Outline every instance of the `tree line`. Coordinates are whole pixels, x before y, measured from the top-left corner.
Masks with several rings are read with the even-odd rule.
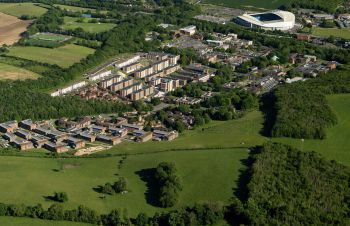
[[[279,137],[281,136],[299,138],[307,138],[324,139],[326,135],[325,129],[336,124],[337,120],[336,116],[328,105],[325,94],[344,93],[350,93],[350,76],[348,70],[338,70],[325,75],[321,75],[315,79],[311,79],[305,82],[301,82],[279,86],[273,93],[271,110],[269,114],[274,114],[274,121],[270,133],[271,136]]]

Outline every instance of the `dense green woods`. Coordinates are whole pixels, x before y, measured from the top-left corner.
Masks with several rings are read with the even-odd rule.
[[[333,161],[327,161],[314,152],[309,153],[301,152],[291,147],[280,144],[267,143],[261,148],[258,153],[251,156],[253,163],[249,171],[251,175],[249,183],[247,185],[248,193],[248,197],[244,202],[243,206],[233,205],[231,210],[246,220],[249,225],[298,225],[302,224],[309,225],[349,225],[350,203],[350,192],[349,188],[350,174],[349,169]]]
[[[324,139],[326,135],[325,129],[335,124],[337,121],[336,117],[328,105],[325,96],[326,94],[341,93],[346,93],[350,92],[350,75],[348,70],[340,71],[342,70],[323,75],[318,78],[309,80],[305,82],[300,82],[288,85],[280,86],[273,94],[272,101],[274,101],[274,105],[270,114],[275,114],[275,121],[270,135],[277,137],[281,136],[299,138],[309,138]],[[270,120],[271,118],[266,119]]]
[[[304,8],[308,8],[322,10],[328,12],[335,12],[338,6],[345,2],[344,0],[333,0],[329,1],[325,0],[306,0],[308,1],[302,0],[295,0],[290,2],[293,2],[285,7],[289,8],[292,7],[294,8],[299,7]]]

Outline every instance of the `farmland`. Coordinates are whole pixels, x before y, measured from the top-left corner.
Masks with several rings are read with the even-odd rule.
[[[46,63],[52,64],[56,64],[61,67],[66,68],[86,57],[94,52],[94,50],[89,48],[76,45],[72,44],[69,44],[64,46],[52,49],[39,47],[29,46],[18,46],[10,48],[8,55],[17,57],[36,61]]]
[[[23,15],[27,15],[33,17],[38,17],[45,13],[48,10],[44,8],[36,5],[33,3],[0,3],[0,12],[17,17],[19,17]]]
[[[83,22],[80,22],[79,19],[81,18],[69,17],[64,17],[64,26],[63,24],[62,28],[68,30],[73,30],[77,28],[82,28],[84,31],[93,33],[97,33],[107,31],[115,27],[115,24],[109,23],[90,23],[87,21],[91,19],[86,18],[85,17]]]
[[[40,76],[32,72],[21,68],[6,64],[2,63],[0,63],[0,80],[18,80],[31,79],[35,79],[39,77]]]
[[[291,2],[287,0],[263,0],[265,1],[257,0],[204,0],[203,3],[218,5],[226,7],[242,8],[247,7],[265,8],[268,9],[275,9],[282,5],[286,3],[287,3]]]
[[[7,44],[7,45],[11,45],[16,42],[21,38],[21,33],[25,32],[28,26],[30,25],[31,21],[29,20],[25,21],[17,19],[16,17],[12,16],[2,13],[0,13],[0,45]]]

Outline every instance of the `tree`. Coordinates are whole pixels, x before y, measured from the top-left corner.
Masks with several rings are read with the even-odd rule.
[[[67,193],[63,192],[55,192],[53,198],[54,201],[61,202],[66,202],[68,201],[68,197]]]
[[[126,191],[127,187],[126,179],[124,177],[120,177],[113,185],[113,188],[116,193],[120,193],[124,191]]]

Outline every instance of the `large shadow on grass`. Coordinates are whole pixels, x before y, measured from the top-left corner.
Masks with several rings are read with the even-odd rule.
[[[234,193],[234,194],[239,200],[243,202],[247,201],[248,197],[248,183],[250,182],[252,174],[252,166],[255,161],[255,155],[260,152],[261,148],[260,146],[258,146],[250,148],[250,153],[247,159],[242,159],[241,162],[243,166],[240,170],[237,184],[236,188],[233,189]]]
[[[227,206],[227,210],[225,214],[225,219],[229,224],[233,226],[244,225],[248,225],[249,221],[247,217],[241,210],[245,208],[244,206],[248,199],[249,198],[248,185],[251,180],[252,174],[252,166],[255,161],[255,155],[261,151],[261,147],[256,147],[250,148],[250,153],[247,159],[240,160],[243,166],[240,170],[236,188],[233,189],[234,197],[236,197],[238,201],[233,201],[236,199],[233,199],[231,204]]]
[[[262,94],[261,101],[260,110],[263,114],[264,116],[264,120],[263,127],[260,132],[260,134],[267,137],[271,137],[271,133],[276,120],[277,111],[276,110],[275,106],[276,98],[273,92],[270,92],[263,95]]]
[[[148,169],[143,169],[139,171],[135,172],[135,174],[139,176],[142,181],[146,182],[147,189],[145,193],[145,198],[147,203],[154,206],[158,206],[157,197],[159,190],[158,184],[157,183],[154,177],[156,170],[156,168],[150,168]]]

